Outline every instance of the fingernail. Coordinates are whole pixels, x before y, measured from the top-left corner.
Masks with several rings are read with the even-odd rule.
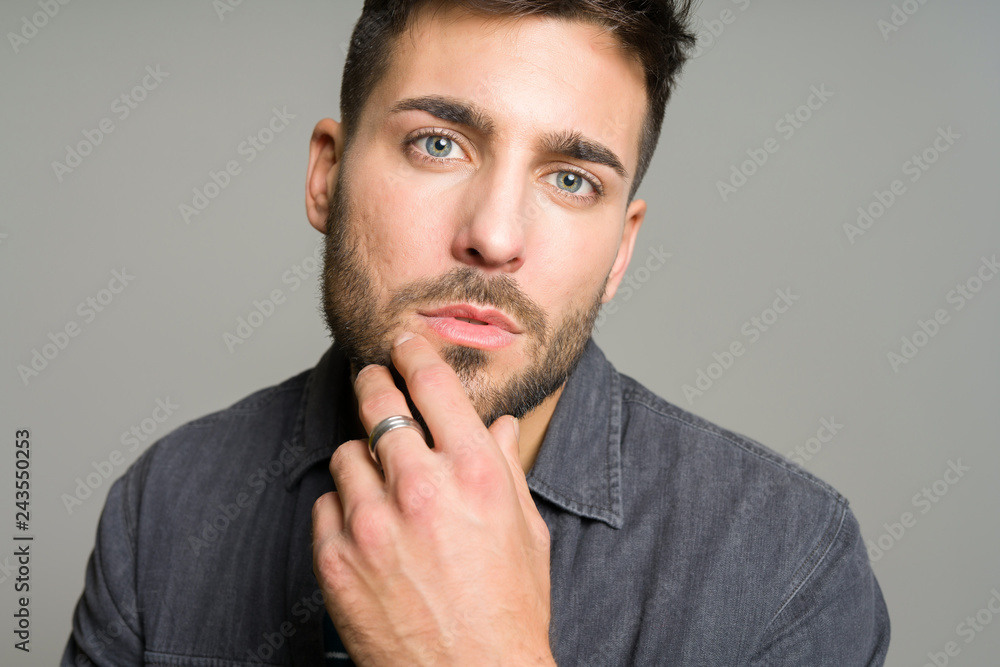
[[[519,420],[516,418],[512,417],[513,423],[513,427],[515,438],[515,439],[519,440]]]
[[[397,337],[394,343],[394,347],[398,346],[413,338],[414,338],[415,334],[411,332],[405,331]]]
[[[370,369],[376,368],[379,364],[370,363],[366,365],[360,369],[355,377],[355,382],[359,378],[366,372],[371,372]]]

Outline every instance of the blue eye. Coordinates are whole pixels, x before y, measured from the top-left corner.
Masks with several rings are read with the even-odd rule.
[[[447,137],[441,136],[428,136],[424,142],[427,152],[434,157],[445,157],[450,154],[453,146],[453,141]]]
[[[456,161],[465,158],[465,153],[457,140],[442,131],[425,131],[407,141],[423,156],[438,160]]]
[[[427,162],[460,162],[467,157],[460,140],[451,136],[449,131],[439,128],[426,128],[404,142],[417,158]],[[556,187],[556,191],[562,196],[578,202],[595,202],[603,197],[604,191],[599,182],[581,172],[569,168],[550,172],[543,179]]]
[[[555,181],[553,184],[561,194],[568,195],[573,195],[581,199],[587,199],[601,196],[600,190],[587,178],[580,174],[573,171],[565,170],[561,170],[550,173],[546,178],[551,184],[553,177]],[[587,188],[581,194],[577,195],[581,188]]]
[[[579,190],[582,185],[584,179],[574,172],[559,172],[559,176],[557,178],[557,182],[561,185],[566,187],[567,191],[575,193]]]

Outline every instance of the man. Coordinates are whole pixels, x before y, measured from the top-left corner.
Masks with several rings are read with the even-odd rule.
[[[757,443],[681,411],[614,369],[589,337],[599,306],[613,297],[628,265],[646,205],[633,197],[654,149],[670,88],[692,42],[686,3],[635,1],[409,2],[368,2],[354,33],[342,84],[342,122],[320,120],[312,136],[306,186],[307,218],[325,236],[324,311],[335,343],[315,368],[185,426],[150,447],[109,492],[63,664],[139,665],[359,664],[368,665],[881,665],[890,636],[886,609],[848,502],[830,487]]]

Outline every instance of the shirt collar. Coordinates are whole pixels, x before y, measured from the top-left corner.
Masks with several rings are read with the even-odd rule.
[[[527,477],[529,488],[538,495],[561,508],[578,516],[602,521],[615,528],[621,528],[623,521],[621,482],[621,377],[591,337],[577,366],[569,378],[557,403],[535,462]],[[304,447],[304,453],[297,464],[286,471],[285,487],[290,490],[313,465],[328,461],[337,445],[356,436],[347,432],[353,422],[349,413],[353,406],[347,358],[335,343],[327,351],[309,376],[296,421],[293,442]]]

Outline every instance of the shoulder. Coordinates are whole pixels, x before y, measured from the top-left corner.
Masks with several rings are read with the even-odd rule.
[[[204,494],[246,477],[281,456],[284,451],[295,447],[293,440],[304,394],[312,369],[308,369],[280,383],[251,393],[228,407],[185,423],[153,443],[125,472],[126,486],[133,487],[133,492],[147,494],[161,487],[171,490],[171,495],[185,491]]]
[[[622,375],[622,472],[626,507],[638,523],[658,526],[657,532],[665,539],[684,539],[696,552],[721,554],[743,566],[735,566],[744,576],[760,578],[788,595],[836,557],[840,546],[850,543],[852,552],[864,554],[859,528],[845,497],[825,481],[756,440],[713,423],[666,401],[632,378]]]
[[[228,407],[206,415],[186,423],[160,439],[154,446],[159,449],[157,455],[162,456],[191,454],[190,449],[208,437],[214,438],[219,442],[232,446],[238,444],[242,454],[252,453],[247,450],[268,441],[268,436],[290,432],[299,413],[303,395],[312,369],[308,369],[280,383],[258,390],[242,398]],[[199,451],[202,456],[207,452]],[[219,451],[223,455],[229,452]]]
[[[647,526],[660,553],[680,551],[697,563],[699,575],[733,591],[744,587],[759,599],[760,622],[772,622],[839,598],[852,599],[876,616],[885,607],[873,578],[859,525],[846,497],[828,483],[754,439],[722,427],[666,401],[629,376],[622,375],[622,466],[626,511],[636,525]]]
[[[664,399],[630,376],[619,373],[621,379],[623,410],[623,454],[627,447],[633,455],[646,457],[662,466],[679,466],[685,469],[697,470],[703,479],[720,482],[730,480],[730,484],[720,484],[738,494],[753,484],[766,483],[783,485],[822,504],[846,504],[847,499],[828,483],[755,439],[720,426]]]

